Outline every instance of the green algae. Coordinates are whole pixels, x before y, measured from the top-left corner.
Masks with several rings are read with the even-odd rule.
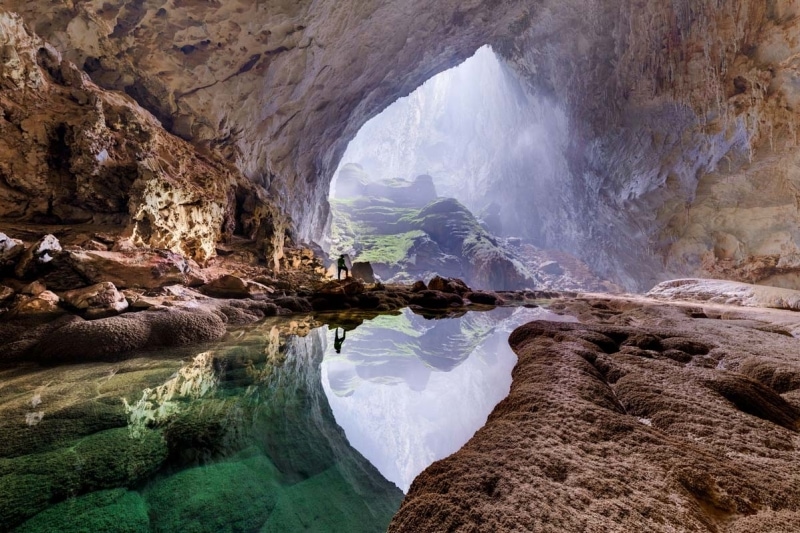
[[[31,518],[14,531],[18,533],[93,533],[102,532],[129,533],[145,533],[150,531],[148,512],[146,503],[138,493],[122,489],[115,489],[90,493],[80,497],[72,498],[55,505]]]
[[[0,459],[0,523],[13,526],[41,511],[51,502],[57,502],[72,496],[95,490],[131,486],[153,474],[168,456],[166,444],[160,432],[151,431],[138,438],[131,438],[129,431],[123,427],[104,431],[85,437],[60,450]]]
[[[280,474],[274,465],[266,456],[256,456],[188,469],[156,482],[145,490],[144,496],[149,506],[153,532],[211,533],[233,533],[257,531],[269,517],[281,494]]]
[[[317,475],[296,484],[285,490],[269,519],[261,529],[259,533],[282,533],[298,531],[317,533],[334,532],[367,533],[384,531],[389,522],[399,506],[401,498],[399,493],[395,499],[376,499],[378,505],[369,506],[362,495],[355,493],[351,484],[343,476],[338,467],[333,467]]]

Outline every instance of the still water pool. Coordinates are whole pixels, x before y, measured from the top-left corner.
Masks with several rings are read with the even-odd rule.
[[[224,342],[191,350],[139,354],[123,361],[42,368],[31,364],[0,370],[0,531],[41,532],[113,531],[118,532],[361,532],[384,531],[415,476],[434,461],[455,452],[480,428],[495,405],[507,395],[516,358],[506,341],[516,326],[534,319],[566,320],[541,309],[502,308],[455,317],[427,319],[407,309],[392,315],[276,318],[232,333]]]

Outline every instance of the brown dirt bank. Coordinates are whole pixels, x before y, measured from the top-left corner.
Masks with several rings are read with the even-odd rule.
[[[426,469],[415,481],[388,531],[440,532],[517,531],[638,531],[800,532],[800,366],[799,341],[788,333],[799,320],[787,312],[742,309],[718,305],[665,304],[643,299],[585,297],[555,304],[580,317],[582,324],[531,323],[516,330],[509,340],[519,357],[510,394],[491,414],[485,426],[458,452]]]

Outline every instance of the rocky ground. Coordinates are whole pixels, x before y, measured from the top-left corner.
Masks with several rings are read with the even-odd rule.
[[[347,165],[340,171],[336,187],[336,199],[332,201],[330,250],[332,255],[349,254],[357,261],[369,261],[381,279],[391,281],[412,281],[416,279],[429,279],[435,275],[459,277],[471,285],[486,289],[509,290],[532,288],[537,285],[535,275],[518,260],[503,240],[490,233],[469,210],[455,199],[438,197],[431,176],[421,175],[412,180],[396,179],[371,180],[359,165]]]
[[[286,249],[278,269],[268,268],[259,259],[254,242],[245,240],[218,247],[219,256],[202,265],[170,251],[133,246],[124,236],[98,232],[94,226],[50,227],[46,228],[57,232],[26,241],[0,234],[0,343],[3,347],[1,362],[32,360],[47,362],[70,362],[112,358],[137,350],[162,348],[214,341],[224,336],[230,327],[246,325],[274,315],[360,309],[384,312],[409,306],[435,313],[463,309],[471,305],[497,305],[506,300],[528,301],[543,296],[536,292],[502,293],[475,291],[459,280],[435,277],[426,283],[387,285],[352,278],[332,280],[311,249]],[[16,225],[14,234],[28,239],[46,229],[40,226]]]
[[[517,531],[522,525],[544,531],[795,531],[800,518],[800,465],[796,451],[800,443],[800,363],[797,354],[800,319],[792,311],[797,293],[711,280],[680,280],[659,285],[651,295],[672,301],[602,294],[472,291],[460,280],[436,277],[427,284],[399,285],[330,280],[311,250],[287,249],[278,271],[260,264],[253,242],[243,241],[219,246],[218,257],[202,265],[171,252],[130,246],[125,238],[86,225],[44,235],[40,226],[15,226],[12,237],[0,236],[2,363],[34,362],[51,363],[117,360],[152,349],[183,346],[221,339],[233,328],[258,323],[270,315],[370,309],[373,313],[409,306],[423,313],[460,313],[472,305],[534,305],[536,299],[551,298],[550,309],[578,317],[580,324],[531,323],[517,330],[509,339],[519,358],[510,395],[497,406],[484,427],[456,454],[431,466],[415,480],[389,531]],[[336,319],[345,328],[360,321],[358,313]]]
[[[532,323],[515,330],[509,341],[519,356],[510,395],[495,408],[486,425],[461,451],[432,465],[416,479],[389,530],[398,531],[637,531],[792,532],[800,521],[800,435],[800,360],[797,355],[800,320],[795,313],[780,309],[746,308],[707,301],[666,303],[644,298],[587,295],[555,303],[552,308],[578,316],[581,324]]]

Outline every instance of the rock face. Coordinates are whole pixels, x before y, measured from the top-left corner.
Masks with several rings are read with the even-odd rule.
[[[526,528],[546,532],[577,531],[698,531],[760,532],[791,531],[797,527],[800,498],[796,441],[800,423],[800,366],[795,355],[797,339],[767,328],[747,314],[728,307],[725,312],[744,320],[722,321],[689,318],[690,309],[611,300],[574,302],[565,306],[592,324],[531,323],[516,330],[509,341],[519,356],[509,396],[496,407],[485,425],[459,452],[434,464],[416,478],[388,531],[392,532],[479,531],[515,531]],[[639,327],[621,326],[634,321]]]
[[[368,262],[354,262],[350,272],[353,277],[366,283],[375,283],[375,277],[374,272],[370,263]]]
[[[653,298],[667,300],[683,300],[703,302],[721,303],[753,307],[761,307],[796,310],[800,310],[800,291],[767,286],[762,286],[743,283],[719,280],[699,279],[682,279],[662,282],[646,294]]]
[[[490,44],[536,105],[561,117],[547,133],[555,140],[551,161],[559,171],[543,173],[534,193],[526,181],[499,184],[529,212],[541,246],[558,246],[588,261],[600,274],[639,290],[671,276],[710,272],[742,280],[797,285],[798,237],[793,233],[800,216],[792,193],[798,183],[796,143],[798,92],[793,81],[797,51],[797,6],[787,0],[684,0],[638,4],[616,0],[567,1],[535,0],[420,1],[411,6],[385,0],[376,3],[330,0],[272,4],[257,2],[88,2],[59,6],[40,0],[8,0],[2,7],[20,14],[53,48],[42,45],[4,14],[3,100],[10,150],[24,145],[31,158],[3,155],[5,212],[12,216],[44,215],[68,222],[102,214],[135,216],[138,237],[167,247],[192,243],[192,255],[201,260],[238,217],[237,229],[266,242],[265,251],[278,257],[287,232],[299,240],[318,235],[325,222],[328,184],[345,144],[366,120],[434,74],[458,63],[484,44]],[[166,129],[217,155],[201,159],[192,148],[162,134],[151,115],[143,115],[129,98],[113,92],[95,101],[82,74],[61,62],[59,53],[104,88],[124,92],[158,118]],[[254,187],[233,192],[218,154],[235,164]],[[50,102],[45,113],[27,96],[33,88]],[[21,167],[10,172],[11,160]]]
[[[127,226],[134,243],[177,251],[201,261],[213,256],[215,243],[232,232],[234,212],[235,169],[218,157],[202,155],[191,145],[165,132],[158,120],[138,105],[130,96],[103,90],[91,82],[87,74],[62,57],[56,49],[29,33],[17,16],[0,13],[0,43],[3,53],[0,63],[0,107],[4,112],[0,120],[0,219],[8,219],[69,224],[89,221]]]
[[[438,198],[430,176],[420,176],[413,180],[395,179],[366,182],[363,174],[352,168],[346,172],[346,178],[337,185],[337,199],[332,201],[330,252],[333,257],[343,253],[354,255],[357,262],[369,262],[382,279],[392,281],[407,281],[439,275],[464,278],[468,283],[481,288],[504,290],[531,288],[536,285],[532,275],[499,240],[487,232],[467,208],[453,198]]]

